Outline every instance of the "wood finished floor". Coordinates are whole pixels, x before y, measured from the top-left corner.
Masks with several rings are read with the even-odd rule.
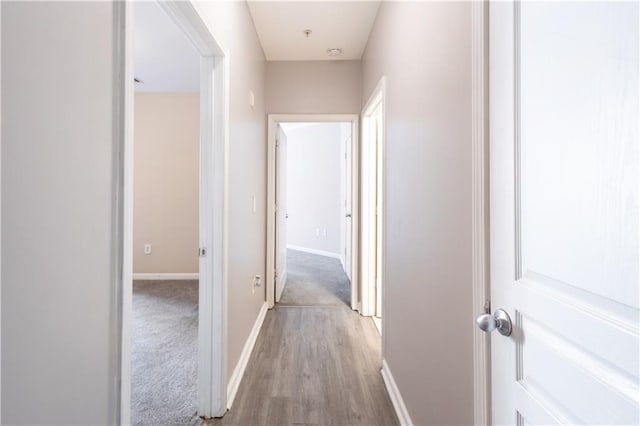
[[[346,307],[290,307],[278,306],[268,312],[232,409],[223,418],[206,421],[204,425],[399,425],[380,373],[381,360],[380,337],[371,319],[363,317]]]
[[[286,301],[268,312],[232,408],[223,418],[209,421],[204,425],[379,425],[390,426],[399,424],[381,376],[381,339],[371,319],[363,317],[351,310],[343,299],[350,293],[348,279],[339,262],[316,255],[298,252],[289,252],[288,260],[291,277],[287,282],[281,301]]]

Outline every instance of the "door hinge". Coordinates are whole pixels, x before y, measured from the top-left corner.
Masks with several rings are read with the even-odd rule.
[[[204,247],[202,247],[198,249],[198,256],[201,257],[205,257],[207,252],[207,249]]]
[[[278,276],[279,276],[277,271],[274,271],[274,279],[276,279],[277,281]]]
[[[485,300],[484,307],[484,313],[489,314],[491,313],[491,304],[490,300]]]

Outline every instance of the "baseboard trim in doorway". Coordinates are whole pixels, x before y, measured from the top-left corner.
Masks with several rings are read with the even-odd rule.
[[[384,382],[393,405],[399,421],[400,425],[405,426],[414,426],[408,411],[388,365],[385,359],[383,359],[381,372]]]
[[[227,408],[231,409],[233,403],[241,382],[262,326],[268,309],[268,305],[266,300],[262,306],[247,340],[242,351],[240,358],[230,378],[227,388]]]
[[[289,249],[308,253],[313,254],[339,259],[341,259],[340,253],[336,253],[325,251],[299,246],[291,245],[287,245],[287,249]]]
[[[133,273],[133,280],[190,280],[199,280],[199,273]]]
[[[372,320],[379,334],[382,335],[382,327],[381,318],[375,317],[377,316],[371,316]]]

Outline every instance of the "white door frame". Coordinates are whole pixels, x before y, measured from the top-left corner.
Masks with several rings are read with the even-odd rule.
[[[386,113],[385,109],[386,93],[386,77],[383,76],[380,80],[370,96],[362,111],[362,128],[361,165],[362,173],[361,177],[362,193],[361,197],[360,238],[360,252],[361,302],[359,310],[363,316],[372,316],[376,314],[377,297],[372,278],[376,278],[377,272],[376,267],[377,245],[381,245],[382,255],[381,275],[382,297],[382,321],[384,325],[384,299],[385,287],[384,283],[386,256],[385,248],[386,230],[385,222],[386,218],[386,163],[385,159],[386,131]],[[372,163],[365,160],[365,156],[371,155],[369,143],[370,137],[370,121],[372,116],[380,107],[382,116],[380,134],[382,139],[377,141],[378,151],[382,158],[382,174],[383,178],[382,191],[382,206],[378,205],[378,214],[382,216],[382,235],[377,239],[382,241],[375,244],[371,241],[370,232],[365,232],[366,229],[377,229],[377,219],[375,214],[371,214],[369,194],[368,188],[373,184],[369,179],[376,174],[368,170]]]
[[[472,133],[471,137],[472,161],[471,165],[472,175],[472,315],[473,318],[486,310],[485,303],[490,300],[489,260],[489,147],[490,141],[488,119],[488,97],[489,83],[488,38],[489,34],[488,13],[489,1],[483,0],[471,3],[472,100],[471,105]],[[474,424],[482,426],[491,424],[490,353],[490,336],[473,325],[469,324],[473,329],[474,399]]]
[[[276,138],[277,124],[285,122],[350,122],[352,127],[352,257],[351,306],[353,310],[357,309],[358,291],[358,243],[358,224],[359,216],[358,211],[359,165],[357,161],[359,148],[358,137],[359,133],[358,126],[359,118],[358,114],[268,114],[267,164],[267,220],[266,295],[266,299],[269,309],[273,308],[275,303],[275,281],[274,277],[275,271],[274,265],[275,261],[275,233],[276,193],[275,189],[276,175]]]
[[[227,411],[226,360],[227,322],[226,318],[227,258],[227,157],[228,135],[228,56],[203,20],[196,5],[189,1],[158,0],[159,5],[191,41],[201,56],[200,89],[200,180],[200,214],[199,239],[201,247],[206,248],[205,261],[200,261],[198,352],[198,414],[203,417],[221,417]],[[114,238],[117,263],[121,269],[116,271],[117,311],[121,317],[119,361],[120,359],[121,380],[118,392],[119,424],[130,424],[131,372],[132,278],[133,222],[133,194],[134,74],[134,2],[119,2],[117,8],[120,35],[119,46],[120,57],[119,73],[124,79],[119,81],[121,93],[117,130],[122,144],[116,167],[117,221]]]

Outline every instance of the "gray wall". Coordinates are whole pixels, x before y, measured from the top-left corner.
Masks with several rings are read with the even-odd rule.
[[[214,35],[227,51],[230,58],[230,83],[228,197],[229,201],[228,328],[228,362],[227,377],[231,375],[239,360],[241,352],[265,299],[265,292],[258,290],[252,295],[252,280],[255,275],[265,276],[266,240],[266,129],[265,96],[265,58],[245,2],[201,2],[197,4]],[[255,93],[255,108],[249,106],[249,89]],[[256,195],[257,207],[255,214],[252,209],[252,195]]]
[[[472,334],[473,330],[471,275],[471,171],[470,3],[434,2],[383,2],[362,60],[363,74],[363,104],[367,100],[381,76],[387,75],[386,136],[386,197],[386,265],[383,352],[412,418],[416,424],[473,424]]]
[[[361,109],[361,61],[268,61],[266,69],[266,109],[268,113],[291,113],[300,114],[331,113],[335,114],[346,113],[359,113]]]
[[[2,2],[2,248],[2,424],[106,424],[115,422],[116,404],[114,400],[117,377],[114,305],[114,280],[112,274],[112,234],[114,133],[114,5],[108,2],[41,3],[25,2]]]

